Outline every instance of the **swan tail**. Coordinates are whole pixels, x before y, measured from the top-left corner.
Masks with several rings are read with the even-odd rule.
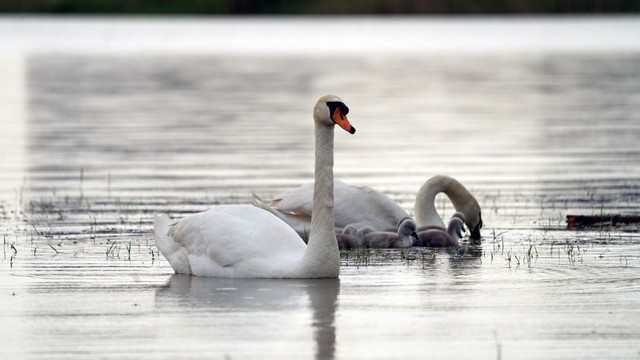
[[[303,214],[290,210],[285,210],[272,206],[272,204],[261,199],[257,194],[253,193],[253,205],[274,215],[286,223],[295,230],[298,234],[304,238],[308,237],[310,226],[310,215]]]
[[[176,273],[183,274],[191,274],[191,269],[188,255],[183,247],[172,238],[173,227],[176,223],[171,220],[167,215],[161,214],[162,215],[156,214],[154,218],[154,226],[153,224],[155,242],[158,249],[167,259]]]
[[[253,195],[253,200],[252,204],[256,207],[260,208],[269,212],[277,216],[276,211],[276,210],[271,207],[266,201],[261,198],[254,192]]]

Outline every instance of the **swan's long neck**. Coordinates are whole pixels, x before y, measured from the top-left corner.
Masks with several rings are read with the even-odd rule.
[[[334,131],[333,126],[327,126],[315,121],[315,173],[313,201],[310,235],[303,261],[311,277],[338,277],[340,264],[340,256],[335,234],[334,188],[333,169],[333,159]]]
[[[435,198],[437,194],[446,190],[446,188],[442,181],[433,181],[433,178],[425,182],[417,194],[415,206],[415,219],[419,227],[420,226],[424,226],[433,225],[445,228],[445,224],[438,213],[435,207]]]
[[[473,195],[459,182],[453,178],[447,176],[437,175],[426,181],[420,189],[417,196],[415,206],[415,216],[419,226],[434,225],[445,227],[444,223],[437,211],[434,204],[436,195],[443,191],[448,197],[456,210],[464,213],[469,223],[473,222],[472,216],[478,213],[479,207]],[[468,226],[475,226],[475,222],[473,224]]]

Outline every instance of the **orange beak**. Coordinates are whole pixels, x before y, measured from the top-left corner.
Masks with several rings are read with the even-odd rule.
[[[333,121],[343,129],[351,134],[355,133],[355,129],[349,122],[346,115],[342,114],[342,112],[337,107],[331,116]]]

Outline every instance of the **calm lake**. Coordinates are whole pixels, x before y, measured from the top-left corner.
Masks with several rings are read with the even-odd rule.
[[[379,359],[399,358],[550,359],[582,358],[635,359],[640,358],[640,224],[567,231],[566,215],[638,215],[640,204],[640,17],[534,18],[99,18],[0,17],[0,236],[4,239],[0,276],[0,359],[256,358]],[[329,93],[339,95],[350,108],[349,119],[358,133],[336,132],[335,175],[345,182],[371,186],[386,193],[412,214],[417,189],[431,176],[442,173],[459,179],[476,197],[483,208],[482,244],[446,250],[422,248],[343,253],[340,280],[231,280],[177,276],[154,245],[151,224],[154,213],[165,212],[176,218],[221,204],[249,204],[253,191],[265,199],[313,179],[312,107],[319,96]],[[449,218],[454,210],[444,195],[435,201],[442,217]]]

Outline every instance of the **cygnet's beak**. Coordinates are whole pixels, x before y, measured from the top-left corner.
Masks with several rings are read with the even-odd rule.
[[[418,240],[418,236],[416,232],[412,232],[411,237],[412,237],[416,240]]]
[[[355,134],[356,130],[349,122],[347,118],[346,114],[344,114],[340,111],[339,107],[336,107],[336,108],[331,116],[332,120],[339,126],[351,134]]]
[[[460,238],[462,238],[462,234],[461,231],[457,231],[457,236]]]

